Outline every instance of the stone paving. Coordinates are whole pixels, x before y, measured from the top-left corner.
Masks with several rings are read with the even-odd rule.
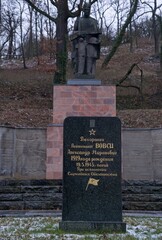
[[[62,212],[60,211],[42,210],[22,210],[0,210],[0,217],[42,217],[60,217],[62,216]],[[162,217],[162,211],[123,211],[123,217]]]

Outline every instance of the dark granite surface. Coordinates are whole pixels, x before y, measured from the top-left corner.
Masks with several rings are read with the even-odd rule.
[[[103,222],[99,221],[95,222],[89,221],[75,221],[77,222],[69,221],[64,221],[60,223],[60,227],[65,231],[72,232],[83,232],[81,231],[88,232],[86,231],[95,232],[99,232],[99,231],[103,233],[112,232],[120,233],[122,232],[126,232],[126,224],[125,224],[121,222]]]
[[[99,85],[100,87],[101,83],[101,80],[95,79],[94,78],[88,79],[90,78],[86,79],[88,78],[82,79],[83,78],[80,78],[76,79],[72,79],[67,81],[67,85],[77,85],[82,86],[83,84],[83,86],[87,85],[92,86]]]
[[[63,206],[62,221],[77,221],[106,222],[122,222],[122,211],[121,188],[121,124],[119,119],[115,117],[68,117],[64,123],[64,164],[63,187]]]

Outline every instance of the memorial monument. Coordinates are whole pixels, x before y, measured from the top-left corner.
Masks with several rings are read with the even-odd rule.
[[[47,148],[46,171],[46,179],[62,179],[63,175],[63,125],[65,118],[74,116],[83,117],[87,116],[104,117],[116,116],[116,87],[111,85],[102,85],[101,79],[95,79],[95,74],[96,62],[100,54],[100,32],[97,21],[90,16],[90,3],[85,3],[83,10],[83,15],[76,20],[73,33],[71,37],[71,42],[73,46],[72,58],[74,73],[74,78],[67,81],[67,85],[53,85],[53,122],[47,127]]]
[[[96,61],[99,57],[100,53],[100,32],[98,26],[97,21],[90,16],[90,3],[85,3],[83,9],[83,16],[77,19],[74,26],[74,31],[71,39],[73,47],[72,60],[74,70],[75,78],[67,81],[67,86],[61,87],[62,97],[66,97],[66,102],[60,98],[59,101],[64,102],[66,109],[64,114],[63,137],[64,135],[63,152],[63,201],[62,220],[59,225],[60,229],[70,232],[91,231],[116,232],[126,232],[126,224],[122,222],[121,174],[121,124],[119,119],[111,116],[115,115],[115,86],[102,86],[100,80],[95,79]],[[67,103],[71,105],[67,110]]]
[[[75,76],[79,78],[86,78],[88,77],[93,78],[95,74],[96,66],[96,60],[99,59],[100,55],[100,35],[101,33],[99,29],[97,20],[91,17],[90,16],[90,12],[91,6],[89,3],[85,3],[83,9],[83,13],[84,13],[83,17],[78,17],[74,25],[74,31],[72,37],[71,35],[72,46],[73,44],[72,55],[72,60],[74,72]]]
[[[65,119],[64,126],[64,143],[63,178],[63,201],[62,220],[60,223],[60,229],[70,232],[92,231],[115,232],[126,232],[126,224],[122,222],[122,208],[121,185],[121,121],[116,117],[69,117]]]

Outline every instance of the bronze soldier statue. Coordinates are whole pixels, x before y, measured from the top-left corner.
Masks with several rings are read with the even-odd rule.
[[[91,6],[89,3],[85,3],[83,7],[83,13],[84,13],[83,17],[79,17],[76,21],[74,25],[74,31],[71,39],[73,44],[72,59],[73,66],[76,77],[93,77],[95,74],[96,64],[96,60],[99,59],[100,55],[100,36],[101,32],[99,31],[98,24],[97,20],[91,17],[90,16],[90,10]]]

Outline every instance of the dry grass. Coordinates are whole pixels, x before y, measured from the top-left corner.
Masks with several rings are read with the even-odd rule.
[[[98,65],[97,77],[103,80],[104,84],[114,84],[118,81],[125,75],[132,64],[137,63],[143,73],[143,94],[147,94],[151,95],[157,92],[159,82],[159,78],[157,74],[159,67],[159,59],[153,57],[154,53],[153,42],[148,40],[141,40],[139,43],[137,48],[131,53],[129,48],[129,44],[124,44],[119,48],[117,52],[111,60],[106,69],[101,71],[100,68],[104,57],[101,58]],[[136,86],[140,86],[141,82],[140,73],[139,68],[135,67],[132,72],[132,73],[126,81],[127,86],[128,85],[132,84]],[[138,94],[137,90],[128,88],[129,89],[118,87],[117,90],[117,95],[134,95]]]
[[[124,83],[126,86],[132,84],[139,87],[142,87],[142,95],[134,88],[117,87],[117,105],[118,115],[121,119],[124,127],[162,127],[162,121],[159,117],[159,112],[162,108],[162,75],[159,71],[159,59],[154,56],[154,51],[153,44],[150,40],[144,39],[146,40],[140,40],[136,49],[131,53],[129,49],[129,44],[123,44],[118,50],[106,68],[101,70],[101,67],[104,57],[103,55],[97,64],[96,78],[101,79],[104,84],[115,84],[125,75],[132,64],[137,63],[143,74],[143,80],[141,86],[140,70],[136,67],[134,68],[130,76]],[[36,60],[27,62],[28,69],[24,70],[20,61],[14,62],[4,62],[0,70],[0,125],[45,127],[52,122],[52,106],[53,98],[52,94],[53,88],[53,77],[55,69],[55,64],[49,58],[41,58],[39,67]],[[72,72],[69,62],[68,71],[68,78],[72,78]],[[155,117],[146,122],[145,118],[147,119],[152,115]],[[152,111],[150,115],[149,108]]]
[[[65,233],[58,229],[58,224],[61,220],[60,218],[46,217],[36,217],[34,218],[0,218],[0,239],[25,240],[33,239],[38,240],[36,239],[62,240],[95,240],[93,239],[100,240],[150,240],[154,239],[158,240],[162,239],[162,218],[152,218],[142,217],[144,218],[139,217],[135,218],[136,217],[124,217],[123,222],[126,222],[127,226],[127,231],[123,234],[119,234],[111,233],[113,234],[99,232],[98,234],[93,233],[71,234]]]
[[[52,122],[52,93],[53,89],[52,85],[53,77],[53,73],[49,72],[42,71],[34,69],[18,70],[13,70],[9,69],[7,70],[1,70],[0,79],[0,100],[1,98],[0,105],[0,122],[2,125],[23,126],[33,126],[46,127],[48,123]]]

